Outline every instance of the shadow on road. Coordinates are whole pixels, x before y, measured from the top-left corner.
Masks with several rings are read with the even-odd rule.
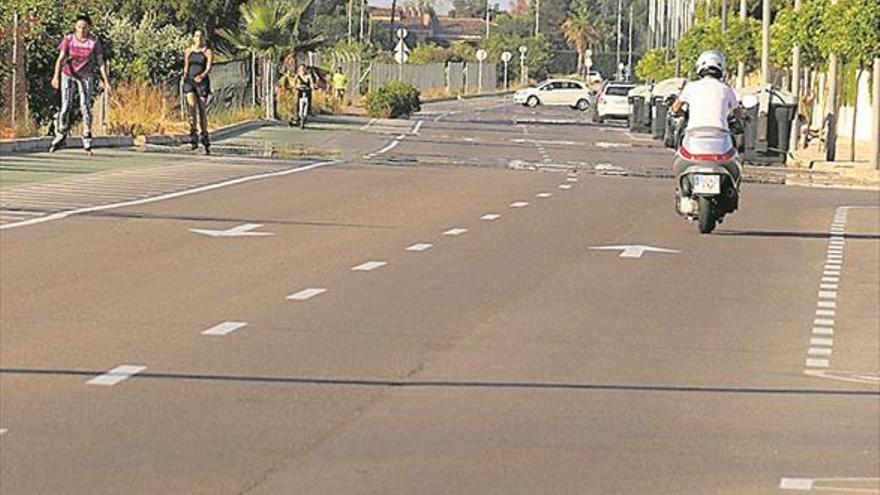
[[[294,385],[381,388],[418,388],[555,390],[633,392],[676,393],[752,394],[769,395],[792,395],[847,396],[880,398],[880,390],[843,390],[808,388],[777,388],[647,385],[601,384],[592,384],[557,382],[509,382],[479,381],[413,381],[370,379],[346,379],[268,376],[228,375],[185,373],[144,372],[131,376],[132,379],[181,380],[217,382],[264,383]],[[105,374],[106,370],[25,368],[0,368],[0,375],[73,376],[93,377]]]
[[[781,231],[732,230],[724,229],[720,229],[715,231],[715,235],[730,236],[755,237],[783,238],[820,239],[829,239],[833,235],[826,232],[803,232]],[[880,240],[880,234],[856,234],[848,233],[843,235],[844,239],[867,240]]]

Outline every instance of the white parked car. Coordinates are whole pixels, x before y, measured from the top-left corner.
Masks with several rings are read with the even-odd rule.
[[[608,118],[619,118],[624,119],[628,117],[630,113],[630,108],[628,100],[628,92],[636,86],[634,84],[613,82],[606,85],[600,93],[597,100],[596,109],[593,116],[595,121],[601,122]]]
[[[535,107],[539,105],[566,105],[583,111],[588,109],[593,103],[595,96],[583,82],[569,79],[556,79],[546,81],[535,87],[525,88],[517,91],[513,98],[514,102],[531,107]]]

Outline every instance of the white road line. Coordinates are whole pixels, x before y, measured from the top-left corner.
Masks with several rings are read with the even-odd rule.
[[[836,302],[834,301],[818,301],[817,303],[817,307],[824,308],[836,308]]]
[[[434,244],[426,243],[417,243],[407,247],[406,250],[407,251],[419,252],[427,250],[434,246],[432,245]]]
[[[201,335],[212,336],[224,336],[248,325],[248,322],[226,321],[201,332]]]
[[[807,478],[782,478],[780,482],[779,489],[811,491],[813,487],[813,479]]]
[[[92,385],[107,386],[111,386],[123,381],[146,369],[146,366],[132,365],[120,365],[105,373],[89,380],[85,383]]]
[[[835,323],[835,320],[831,319],[819,318],[815,318],[813,322],[814,326],[826,326],[833,327]]]
[[[0,428],[0,435],[2,435],[8,432],[9,430],[6,428]]]
[[[810,347],[808,351],[808,355],[813,356],[830,356],[832,353],[832,349],[825,347]]]
[[[377,120],[376,118],[372,118],[364,125],[360,128],[361,131],[365,131],[366,130]]]
[[[422,127],[424,121],[420,120],[416,122],[416,123],[411,131],[411,134],[416,135],[418,135],[421,127]]]
[[[530,203],[523,201],[518,201],[510,204],[509,207],[514,208],[521,208],[529,206]]]
[[[557,187],[560,189],[565,190],[571,189],[573,187],[569,184],[561,184]]]
[[[400,135],[390,143],[381,149],[375,152],[370,154],[371,156],[380,155],[385,153],[389,151],[398,145],[405,136],[406,135]]]
[[[823,275],[830,276],[837,276],[841,275],[841,272],[838,270],[825,270],[824,272],[823,270]]]
[[[463,234],[467,232],[468,230],[464,228],[452,228],[442,233],[444,234],[441,235],[448,236],[458,236]]]
[[[368,261],[356,266],[351,268],[352,271],[371,271],[387,265],[388,263],[384,261]]]
[[[820,335],[832,335],[835,333],[834,332],[833,328],[825,327],[813,327],[812,332],[813,334]]]
[[[810,346],[833,346],[833,339],[825,338],[814,337],[810,339]]]
[[[827,290],[837,290],[839,286],[837,285],[839,284],[831,283],[823,283],[821,284],[820,285],[820,289]]]
[[[26,226],[51,221],[63,219],[73,215],[139,205],[181,197],[266,178],[283,176],[307,171],[337,163],[336,161],[325,161],[291,169],[256,174],[207,185],[146,198],[91,207],[81,208],[54,213],[49,215],[13,223],[0,225],[0,230]]]
[[[578,182],[578,178],[572,177],[568,177],[565,179],[569,182]]]
[[[290,300],[303,301],[307,300],[324,293],[327,292],[327,288],[307,288],[294,293],[287,296],[286,299]]]
[[[496,213],[487,213],[480,217],[481,220],[488,221],[493,221],[498,219],[501,218],[501,215]]]
[[[836,314],[835,310],[825,309],[817,309],[815,312],[815,316],[834,317]]]
[[[536,194],[536,197],[541,198],[548,198],[552,196],[552,193],[546,192],[543,192]]]
[[[838,294],[834,291],[819,291],[818,296],[819,298],[824,299],[836,299],[837,295]]]
[[[808,358],[805,363],[807,367],[818,368],[829,368],[829,360],[825,359]]]

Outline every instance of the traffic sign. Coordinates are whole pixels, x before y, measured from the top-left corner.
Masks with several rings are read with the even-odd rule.
[[[401,27],[396,30],[396,34],[398,38],[402,40],[403,39],[407,37],[408,33],[407,29],[402,27]]]
[[[518,49],[518,50],[523,56],[528,50],[528,49],[525,45],[521,45]]]
[[[395,51],[394,56],[394,60],[399,64],[405,64],[408,60],[408,55],[407,51],[399,50],[400,51]]]
[[[487,59],[488,53],[483,49],[479,49],[476,53],[476,59],[481,62]]]
[[[512,56],[511,52],[507,51],[503,51],[501,55],[501,60],[506,63],[510,61],[512,57]]]

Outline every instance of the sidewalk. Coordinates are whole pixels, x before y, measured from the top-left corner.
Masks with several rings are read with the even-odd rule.
[[[870,152],[870,142],[856,141],[855,161],[841,161],[848,155],[849,143],[848,138],[838,139],[837,156],[838,160],[833,162],[825,161],[825,151],[820,142],[815,140],[807,149],[799,149],[793,153],[794,159],[789,166],[793,170],[802,170],[806,172],[821,172],[821,174],[806,173],[788,180],[788,184],[824,187],[838,187],[880,190],[880,170],[872,169],[868,159]]]

